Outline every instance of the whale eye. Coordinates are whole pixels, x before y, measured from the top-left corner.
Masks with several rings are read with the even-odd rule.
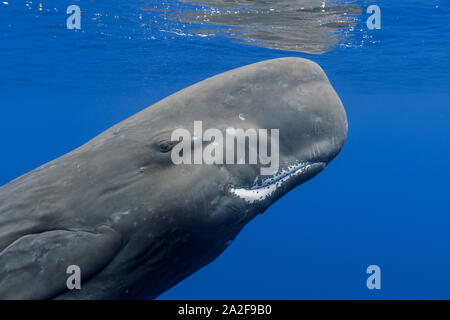
[[[167,141],[161,141],[159,144],[159,151],[163,153],[166,153],[172,150],[172,148],[179,142],[173,141],[169,141],[165,140]]]

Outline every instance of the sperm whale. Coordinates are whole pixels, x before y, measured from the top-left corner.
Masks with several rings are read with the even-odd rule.
[[[80,147],[0,187],[0,299],[109,299],[154,298],[218,257],[246,224],[291,190],[318,174],[341,150],[347,137],[347,117],[341,101],[321,68],[313,61],[297,58],[283,58],[259,62],[223,73],[195,84],[168,97],[110,128]],[[279,132],[279,169],[272,175],[261,175],[261,164],[207,163],[198,164],[173,163],[170,152],[176,145],[171,138],[173,131],[181,128],[193,133],[193,122],[201,120],[204,129],[213,128],[223,133],[230,127],[259,130],[277,128]],[[81,289],[72,289],[67,286],[67,268],[74,265],[81,269]]]

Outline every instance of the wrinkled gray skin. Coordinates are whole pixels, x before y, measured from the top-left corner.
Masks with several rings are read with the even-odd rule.
[[[0,188],[0,298],[39,299],[87,299],[154,298],[216,258],[247,223],[290,190],[316,175],[339,153],[347,137],[347,120],[342,104],[320,67],[307,59],[284,58],[261,62],[233,70],[203,81],[174,94],[111,128],[79,148],[45,165],[22,176]],[[303,173],[290,177],[269,198],[249,204],[243,199],[230,192],[230,186],[249,187],[260,174],[259,165],[174,165],[166,148],[172,131],[177,128],[193,129],[193,120],[203,120],[203,130],[210,128],[260,128],[265,129],[280,128],[280,171],[296,160],[310,163]],[[72,264],[80,266],[82,275],[82,289],[69,291],[66,286],[66,268]],[[239,114],[245,114],[245,120],[240,119]]]

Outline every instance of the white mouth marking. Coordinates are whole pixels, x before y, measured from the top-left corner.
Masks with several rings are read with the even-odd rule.
[[[315,163],[304,162],[291,165],[281,171],[277,174],[269,178],[264,180],[261,184],[256,184],[248,188],[238,187],[231,187],[230,192],[243,199],[249,204],[253,204],[253,203],[258,201],[262,201],[274,194],[276,190],[292,177],[299,175],[303,173]]]

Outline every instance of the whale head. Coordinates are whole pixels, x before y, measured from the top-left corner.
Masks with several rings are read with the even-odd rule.
[[[347,118],[341,101],[329,82],[323,70],[315,63],[309,60],[297,58],[282,58],[257,63],[230,71],[198,83],[163,100],[147,110],[153,134],[151,141],[152,154],[151,163],[159,168],[153,178],[158,181],[158,188],[153,197],[165,198],[166,209],[185,222],[186,228],[204,225],[216,235],[222,233],[224,239],[231,238],[249,221],[258,214],[263,212],[273,203],[294,188],[315,176],[341,151],[347,136]],[[239,145],[237,132],[245,134]],[[245,152],[238,154],[243,142]],[[226,145],[232,137],[234,144]],[[266,145],[260,143],[265,137]]]
[[[61,159],[49,174],[61,181],[58,169],[73,168],[72,179],[78,179],[71,185],[80,186],[69,194],[82,194],[83,201],[74,201],[75,217],[79,221],[79,211],[88,213],[82,217],[92,225],[104,223],[121,235],[121,251],[110,268],[124,270],[117,295],[155,297],[214,259],[225,249],[248,222],[290,191],[322,171],[341,150],[347,137],[347,118],[341,102],[322,69],[312,61],[296,58],[284,58],[265,61],[229,71],[193,85],[166,98],[111,128],[79,149]],[[61,207],[67,208],[67,202],[62,202]]]

